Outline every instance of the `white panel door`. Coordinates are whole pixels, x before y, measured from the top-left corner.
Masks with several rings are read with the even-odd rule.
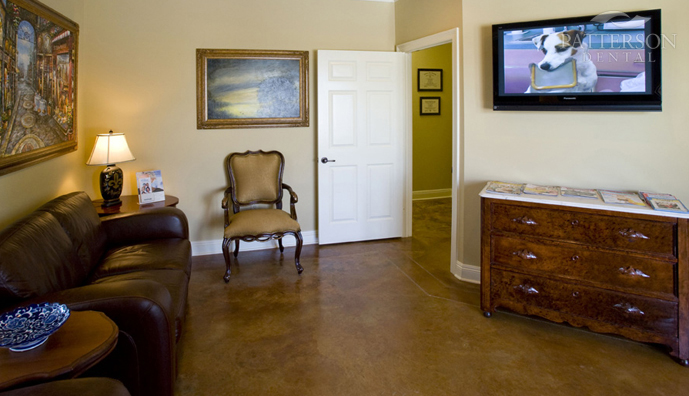
[[[402,237],[404,230],[404,216],[403,201],[405,189],[404,166],[404,98],[406,54],[402,53],[385,52],[335,51],[317,51],[318,119],[318,160],[319,244],[325,244]]]

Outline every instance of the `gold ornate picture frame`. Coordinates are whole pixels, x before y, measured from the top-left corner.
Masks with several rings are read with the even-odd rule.
[[[196,49],[197,82],[197,129],[254,128],[281,127],[309,127],[308,84],[309,55],[307,51],[259,50]]]
[[[0,132],[0,176],[73,151],[77,149],[76,109],[77,87],[77,65],[79,25],[39,2],[31,0],[9,0],[0,2],[0,110],[1,119]]]

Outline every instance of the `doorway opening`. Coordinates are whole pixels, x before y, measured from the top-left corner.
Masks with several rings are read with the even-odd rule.
[[[452,43],[446,43],[411,53],[412,65],[411,113],[412,117],[412,235],[413,241],[423,245],[432,242],[432,247],[419,247],[431,254],[424,258],[422,266],[436,277],[440,279],[451,276],[448,266],[451,251],[452,197]]]
[[[442,89],[451,90],[451,105],[441,108],[441,112],[446,110],[452,115],[451,160],[451,196],[450,265],[450,270],[457,278],[474,283],[478,282],[480,278],[473,279],[473,276],[466,277],[461,262],[463,251],[461,244],[463,238],[460,226],[463,222],[463,211],[459,210],[462,203],[459,198],[463,196],[461,148],[460,129],[460,96],[459,29],[455,28],[447,31],[399,45],[396,51],[406,53],[408,57],[407,68],[407,75],[411,76],[415,72],[412,68],[412,53],[450,43],[451,49],[451,71],[449,75],[451,83]],[[413,165],[414,161],[413,144],[413,117],[410,111],[407,119],[406,150],[406,165],[405,224],[405,236],[409,237],[412,233],[413,215],[413,192],[414,178]],[[412,91],[418,88],[413,86],[409,77],[407,91],[407,109],[412,109]]]

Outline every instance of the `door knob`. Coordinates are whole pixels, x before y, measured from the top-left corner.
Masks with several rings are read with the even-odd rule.
[[[330,160],[326,157],[322,157],[321,159],[321,163],[325,164],[329,162],[336,162],[336,160]]]

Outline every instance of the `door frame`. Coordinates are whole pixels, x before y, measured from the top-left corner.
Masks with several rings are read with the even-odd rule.
[[[412,76],[411,53],[417,51],[449,43],[452,44],[452,165],[452,204],[451,247],[451,272],[460,279],[473,282],[473,275],[466,279],[462,275],[462,267],[461,262],[464,250],[459,245],[463,238],[463,233],[459,226],[464,223],[463,218],[463,198],[460,203],[459,197],[463,197],[464,186],[463,181],[464,170],[461,166],[463,160],[460,118],[461,112],[460,91],[461,84],[460,75],[459,27],[415,40],[401,44],[396,47],[397,52],[403,52],[407,54],[407,78],[405,90],[405,102],[407,110],[406,128],[405,135],[406,140],[405,149],[405,180],[406,184],[404,204],[405,209],[405,237],[410,237],[412,233],[412,209],[413,149],[412,145],[413,139],[412,103],[411,94],[413,89],[412,82]]]

